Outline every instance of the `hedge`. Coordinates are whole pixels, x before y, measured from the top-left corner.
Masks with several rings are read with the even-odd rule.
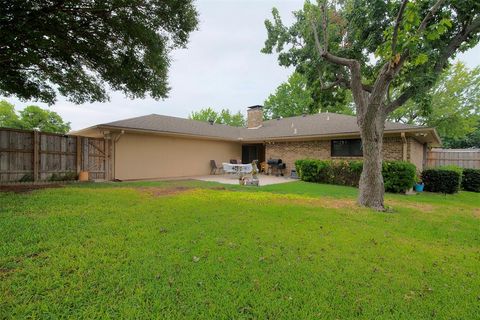
[[[358,187],[363,165],[363,161],[338,161],[324,160],[307,159],[303,160],[297,160],[295,164],[298,175],[303,181],[320,183],[335,184]],[[385,161],[383,164],[382,173],[386,191],[399,193],[404,192],[411,188],[415,184],[416,174],[416,167],[411,163],[400,161]]]
[[[462,175],[457,169],[439,168],[435,169],[427,169],[422,172],[422,180],[424,184],[424,190],[426,191],[443,193],[448,194],[452,194],[458,192],[460,188],[460,184]]]
[[[462,185],[463,189],[467,191],[480,192],[480,169],[464,169],[463,172]]]

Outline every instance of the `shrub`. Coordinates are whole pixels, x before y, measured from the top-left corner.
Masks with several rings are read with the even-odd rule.
[[[32,182],[34,181],[33,176],[32,174],[26,174],[22,176],[23,177],[18,180],[20,182]]]
[[[78,175],[74,172],[67,172],[62,175],[62,174],[53,173],[49,178],[48,180],[51,181],[69,181],[76,180],[78,179]]]
[[[411,163],[403,161],[383,161],[382,173],[384,181],[385,191],[389,192],[398,193],[406,192],[408,190],[413,187],[416,182],[416,167]]]
[[[463,168],[459,167],[455,165],[446,165],[438,167],[438,169],[452,171],[458,172],[458,173],[460,176],[459,185],[459,189],[462,185],[463,173]]]
[[[322,160],[306,159],[296,161],[295,166],[300,178],[304,181],[321,183],[334,184],[358,187],[363,165],[363,161],[340,161]],[[397,161],[384,162],[382,173],[384,177],[386,191],[391,192],[404,192],[413,186],[415,182],[416,167],[412,163]]]
[[[467,191],[480,192],[480,169],[465,169],[463,170],[463,174],[462,185],[463,189]]]
[[[422,180],[425,185],[425,189],[426,191],[452,194],[458,192],[460,187],[461,175],[458,170],[447,169],[443,168],[443,169],[438,168],[436,169],[427,169],[423,171],[422,176]]]

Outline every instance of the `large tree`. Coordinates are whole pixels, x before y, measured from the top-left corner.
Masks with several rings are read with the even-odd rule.
[[[108,100],[107,89],[118,90],[133,98],[143,97],[147,94],[154,98],[165,98],[169,90],[167,79],[170,51],[175,48],[184,47],[188,40],[189,33],[195,29],[197,24],[197,14],[191,0],[40,0],[22,1],[0,0],[0,94],[6,96],[14,95],[23,100],[35,99],[51,104],[55,102],[58,93],[77,103]]]
[[[394,111],[389,117],[392,121],[425,126],[435,127],[443,141],[458,141],[463,139],[476,130],[477,124],[480,119],[480,66],[470,70],[461,62],[457,62],[443,72],[434,86],[429,90],[426,102],[410,100],[401,107]]]
[[[192,112],[189,116],[189,119],[208,122],[211,121],[218,124],[222,124],[239,127],[245,126],[245,118],[241,112],[234,113],[227,109],[223,109],[219,112],[216,111],[209,107],[208,108],[204,108],[196,112]]]
[[[304,65],[308,62],[316,67],[321,89],[351,90],[356,108],[356,114],[362,140],[364,160],[363,169],[360,180],[359,204],[384,211],[384,185],[381,172],[384,126],[387,116],[410,99],[419,99],[434,83],[456,53],[466,50],[478,44],[480,31],[480,2],[476,0],[421,0],[413,2],[406,0],[399,1],[369,0],[345,0],[331,5],[321,0],[317,5],[306,2],[303,9],[295,13],[297,21],[290,29],[283,24],[276,10],[274,10],[274,20],[266,22],[268,35],[264,52],[290,52]]]

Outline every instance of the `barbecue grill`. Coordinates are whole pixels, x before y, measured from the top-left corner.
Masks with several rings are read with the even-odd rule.
[[[269,159],[268,161],[267,159],[268,169],[267,175],[268,174],[274,174],[277,176],[280,174],[282,176],[284,175],[284,171],[286,168],[286,164],[282,162],[282,159]]]

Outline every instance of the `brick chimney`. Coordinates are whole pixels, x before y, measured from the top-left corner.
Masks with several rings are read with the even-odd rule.
[[[247,114],[247,127],[250,128],[257,128],[261,126],[262,126],[263,120],[263,106],[259,105],[255,105],[255,106],[248,107]]]

